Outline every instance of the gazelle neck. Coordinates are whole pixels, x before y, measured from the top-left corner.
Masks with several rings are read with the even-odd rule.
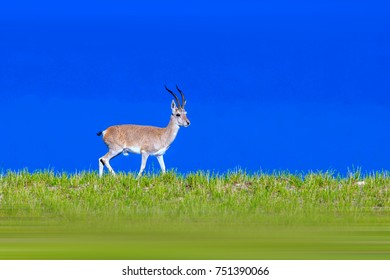
[[[180,128],[178,124],[177,124],[173,115],[171,115],[170,120],[166,128],[165,129],[164,137],[167,144],[168,145],[170,145],[174,140]]]

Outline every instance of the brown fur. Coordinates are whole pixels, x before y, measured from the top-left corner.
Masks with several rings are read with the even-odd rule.
[[[102,176],[104,166],[106,166],[112,174],[116,174],[108,162],[113,158],[122,153],[126,154],[129,152],[140,153],[142,157],[141,167],[138,176],[141,175],[145,167],[147,159],[150,155],[156,156],[158,160],[163,173],[165,172],[165,166],[163,156],[166,151],[174,140],[181,125],[187,127],[190,123],[186,115],[186,112],[183,107],[177,108],[174,102],[172,101],[171,110],[172,108],[172,114],[168,125],[164,128],[149,126],[134,125],[130,124],[126,125],[117,125],[109,127],[103,133],[99,132],[98,135],[103,134],[103,140],[107,145],[109,150],[104,156],[99,159],[99,175]]]
[[[117,125],[109,127],[105,132],[103,139],[109,149],[115,149],[113,150],[122,149],[125,147],[130,147],[139,146],[142,151],[152,154],[156,152],[164,147],[169,146],[173,141],[178,131],[179,127],[174,124],[171,117],[170,122],[166,128],[155,127],[151,126],[133,125],[129,124],[125,125]]]

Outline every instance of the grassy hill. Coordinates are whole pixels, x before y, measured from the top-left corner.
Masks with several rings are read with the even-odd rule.
[[[164,175],[147,175],[136,181],[135,174],[120,174],[115,177],[109,175],[99,178],[96,173],[84,172],[76,174],[56,173],[52,171],[33,172],[7,172],[0,177],[0,258],[5,259],[390,259],[390,253],[390,176],[385,172],[362,175],[358,172],[342,177],[331,172],[300,174],[281,172],[270,174],[248,174],[239,171],[222,174],[203,172],[182,175],[171,172]]]

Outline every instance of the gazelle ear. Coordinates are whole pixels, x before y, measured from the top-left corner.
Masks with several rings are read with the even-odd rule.
[[[177,108],[175,103],[174,100],[172,100],[171,107],[172,110],[175,110]]]

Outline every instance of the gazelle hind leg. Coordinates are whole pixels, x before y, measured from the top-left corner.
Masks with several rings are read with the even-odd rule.
[[[99,177],[102,177],[103,173],[104,167],[103,159],[101,158],[99,158]]]
[[[104,166],[106,166],[108,170],[109,170],[111,174],[115,175],[115,172],[111,166],[109,162],[110,160],[111,159],[120,154],[123,151],[119,151],[109,150],[104,156],[99,159],[99,176],[101,177],[103,173]]]

